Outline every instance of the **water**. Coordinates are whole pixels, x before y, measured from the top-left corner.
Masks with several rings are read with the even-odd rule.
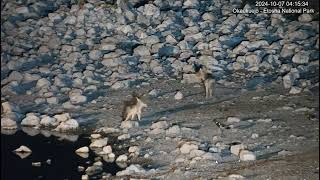
[[[78,166],[82,166],[86,168],[92,165],[95,157],[94,153],[90,149],[89,158],[83,158],[76,154],[75,150],[81,147],[90,145],[89,135],[74,135],[70,137],[66,136],[57,137],[52,135],[50,137],[46,137],[42,134],[32,134],[33,136],[28,135],[24,132],[19,130],[12,135],[1,134],[1,180],[13,180],[24,179],[31,180],[35,179],[58,180],[63,180],[67,179],[71,180],[76,179],[81,179],[81,177],[85,172],[78,172]],[[115,163],[108,163],[102,160],[103,164],[103,172],[109,173],[115,175],[118,171],[123,170]],[[20,147],[22,144],[28,147],[32,150],[32,154],[27,157],[22,159],[12,151]],[[41,162],[41,166],[39,167],[32,166],[32,162]],[[50,164],[46,163],[48,159],[52,160]]]

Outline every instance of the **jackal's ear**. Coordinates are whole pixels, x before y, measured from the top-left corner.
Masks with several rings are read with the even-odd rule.
[[[138,97],[139,98],[140,97],[138,93],[135,91],[132,92],[132,97]]]

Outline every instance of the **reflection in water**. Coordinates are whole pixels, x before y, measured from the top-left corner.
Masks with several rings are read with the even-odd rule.
[[[82,153],[84,152],[80,153],[76,152],[77,155],[83,158],[88,158],[89,157],[89,153]]]
[[[21,127],[22,131],[29,135],[30,136],[35,136],[39,134],[40,132],[40,130],[32,127],[23,127],[25,126]]]
[[[74,135],[57,132],[52,132],[45,130],[40,130],[29,127],[24,127],[22,131],[2,131],[1,140],[1,161],[2,167],[0,180],[25,179],[39,179],[39,178],[48,180],[69,179],[81,179],[81,176],[86,172],[79,172],[78,167],[88,168],[88,167],[92,166],[92,162],[95,162],[96,154],[92,151],[86,154],[76,155],[75,150],[79,148],[90,144],[90,140],[88,135]],[[102,167],[104,172],[114,175],[124,169],[113,162],[112,163],[104,161]],[[22,145],[22,144],[28,147],[32,150],[32,153],[14,153],[13,151]],[[40,162],[42,166],[38,167],[32,166],[32,162]],[[102,179],[102,174],[95,174],[93,179]],[[6,135],[8,134],[14,134],[12,135]],[[118,152],[122,154],[124,152]]]
[[[5,129],[1,128],[1,134],[10,135],[14,135],[17,131],[17,129]]]
[[[31,156],[31,152],[15,152],[17,156],[18,155],[21,159],[23,159],[29,156],[30,154]]]

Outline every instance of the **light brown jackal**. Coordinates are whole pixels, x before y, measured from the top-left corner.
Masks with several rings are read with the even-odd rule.
[[[126,121],[130,119],[131,120],[133,120],[136,115],[137,117],[140,122],[141,117],[142,109],[147,107],[147,104],[144,103],[141,99],[141,98],[135,95],[133,95],[133,98],[129,101],[125,102],[125,104],[123,114],[123,120]]]
[[[202,66],[198,66],[197,68],[196,66],[196,73],[197,77],[201,80],[205,88],[205,94],[206,98],[212,97],[213,85],[214,87],[215,79],[214,81],[213,77],[211,73],[208,73],[207,69]]]

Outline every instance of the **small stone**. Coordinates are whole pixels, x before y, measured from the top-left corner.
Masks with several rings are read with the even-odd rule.
[[[102,139],[98,139],[92,142],[90,145],[91,148],[101,148],[107,145],[108,141],[108,138],[104,138]]]
[[[123,154],[124,155],[120,155],[116,160],[116,162],[126,162],[128,159],[127,155]]]
[[[232,174],[228,176],[228,180],[240,180],[245,179],[243,176],[236,174]]]
[[[75,105],[77,105],[85,103],[87,101],[87,97],[83,95],[79,94],[73,94],[69,96],[70,100],[71,103]]]
[[[23,119],[21,123],[22,126],[39,126],[40,120],[39,116],[38,118],[34,113],[28,113],[26,117],[26,118]]]
[[[167,136],[171,136],[179,134],[180,132],[181,131],[179,126],[177,125],[175,125],[171,127],[167,130],[166,129],[166,134]]]
[[[139,125],[140,124],[136,121],[122,121],[120,127],[123,129],[129,129],[134,127],[138,127]]]
[[[191,150],[197,150],[198,148],[198,146],[194,144],[186,143],[182,145],[180,149],[180,151],[182,154],[186,154],[190,153]]]
[[[268,118],[269,119],[258,119],[257,122],[261,122],[268,123],[272,122],[272,119]]]
[[[81,180],[89,180],[89,175],[85,174],[87,175],[83,175],[81,176]]]
[[[109,144],[108,146],[104,146],[103,148],[103,152],[107,154],[113,153],[112,152],[112,148]]]
[[[20,147],[15,150],[14,151],[14,152],[27,153],[31,153],[32,152],[31,149],[26,146],[22,145]]]
[[[158,91],[156,89],[154,89],[152,90],[148,93],[150,96],[157,96],[158,95]]]
[[[290,89],[289,94],[298,94],[302,92],[302,88],[296,87],[295,86]]]
[[[58,114],[54,116],[55,120],[56,118],[58,122],[62,122],[66,121],[71,118],[69,114],[70,113],[64,113],[62,114]]]
[[[85,170],[86,169],[82,166],[78,166],[78,171],[81,172]]]
[[[175,97],[174,95],[175,100],[181,100],[183,98],[183,94],[179,91],[175,94]]]
[[[101,135],[99,134],[92,134],[89,136],[93,139],[97,139],[101,137]]]
[[[228,123],[235,123],[240,122],[240,118],[236,117],[228,117],[227,120]]]
[[[256,133],[253,133],[251,136],[251,138],[255,139],[259,137],[260,136]]]
[[[150,128],[151,129],[165,129],[169,126],[167,122],[165,121],[159,121],[157,122],[152,124]]]
[[[129,139],[130,138],[130,134],[124,134],[119,136],[118,135],[118,140],[122,140]]]
[[[1,119],[1,128],[3,129],[10,130],[17,129],[17,125],[16,121],[13,120],[9,118],[4,117],[2,118]]]
[[[87,146],[83,146],[85,147],[82,147],[76,150],[75,152],[78,153],[88,153],[89,152],[89,148]]]
[[[309,14],[301,14],[298,18],[299,22],[305,22],[303,23],[310,22],[312,21],[312,16]]]
[[[256,160],[256,156],[253,152],[246,150],[242,150],[239,155],[240,156],[240,160],[245,161],[251,161]]]
[[[115,158],[115,154],[113,153],[109,153],[108,156],[108,158],[113,159]]]
[[[79,124],[76,120],[72,119],[70,119],[64,122],[62,122],[54,129],[57,131],[61,131],[63,132],[77,129],[78,127],[79,129]]]
[[[139,147],[137,146],[133,146],[129,147],[128,153],[129,152],[130,153],[134,153],[139,152]]]
[[[49,126],[55,127],[56,126],[59,124],[57,120],[54,118],[48,116],[44,116],[40,121],[40,125],[48,127]]]
[[[32,162],[32,166],[39,167],[41,166],[41,162]]]
[[[230,149],[231,153],[238,156],[240,152],[240,151],[245,149],[245,146],[242,144],[236,144],[238,145],[234,145],[230,147]]]

